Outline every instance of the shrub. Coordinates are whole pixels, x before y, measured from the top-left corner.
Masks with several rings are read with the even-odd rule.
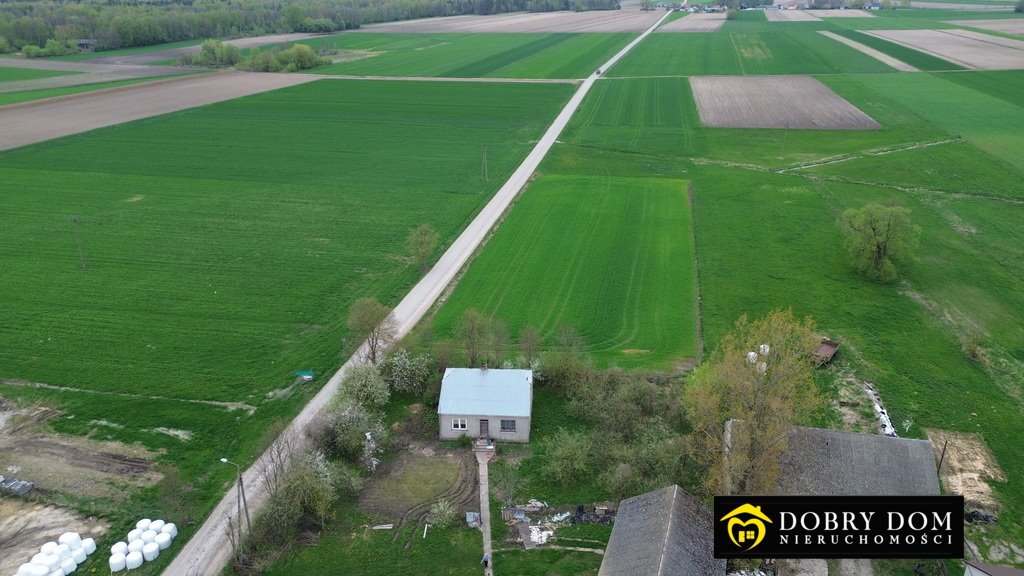
[[[1014,10],[1017,13],[1024,13],[1024,0],[1018,0]]]
[[[432,504],[426,521],[433,526],[440,528],[448,527],[453,525],[458,515],[458,511],[454,505],[448,499],[442,499]]]
[[[367,432],[381,445],[386,441],[386,431],[380,418],[352,399],[345,398],[329,407],[324,416],[314,421],[307,430],[307,434],[312,438],[317,447],[329,454],[335,455],[353,463],[360,463],[364,454]]]
[[[349,396],[367,408],[376,409],[383,407],[389,401],[390,393],[387,383],[374,364],[367,363],[354,366],[347,371],[342,382],[342,394]]]
[[[404,348],[398,348],[387,357],[380,365],[380,370],[383,377],[392,391],[399,393],[412,393],[417,394],[422,392],[431,374],[431,359],[429,355],[424,354],[413,356]]]
[[[558,432],[542,441],[541,445],[546,455],[544,466],[545,475],[552,481],[561,486],[566,486],[582,477],[588,476],[592,469],[593,460],[592,455],[594,444],[591,437],[581,432],[569,432],[564,429],[560,428]]]

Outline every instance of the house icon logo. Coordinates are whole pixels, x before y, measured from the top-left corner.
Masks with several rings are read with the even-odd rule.
[[[734,545],[740,548],[746,547],[744,551],[749,551],[761,543],[765,536],[767,530],[764,523],[772,523],[768,516],[763,513],[760,506],[755,507],[747,503],[734,509],[719,520],[721,522],[728,521],[726,529],[730,539]]]

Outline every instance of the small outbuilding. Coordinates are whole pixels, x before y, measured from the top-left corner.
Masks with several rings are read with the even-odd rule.
[[[713,558],[713,516],[711,510],[701,501],[688,494],[677,485],[668,487],[624,500],[620,503],[612,531],[599,572],[599,576],[726,576],[726,561]]]
[[[532,392],[533,370],[511,369],[495,369],[447,368],[443,377],[438,408],[440,440],[450,440],[465,436],[513,442],[528,442],[532,412]]]
[[[1024,570],[1011,567],[988,564],[974,561],[965,561],[965,567],[964,576],[1024,576]]]

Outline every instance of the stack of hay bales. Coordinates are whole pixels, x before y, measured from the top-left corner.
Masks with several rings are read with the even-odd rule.
[[[176,525],[160,520],[143,519],[138,521],[135,528],[129,532],[125,541],[118,542],[111,547],[111,555],[109,561],[110,572],[118,572],[125,569],[130,570],[140,567],[144,562],[156,560],[162,550],[167,549],[177,535]]]

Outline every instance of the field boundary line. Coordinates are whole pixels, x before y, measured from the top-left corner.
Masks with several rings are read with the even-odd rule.
[[[941,54],[907,42],[893,38],[889,38],[878,34],[876,30],[864,30],[862,32],[871,36],[932,56],[963,67],[968,70],[978,70],[978,68],[966,62],[957,59],[950,56]]]
[[[653,25],[624,47],[596,71],[583,81],[531,151],[505,183],[449,247],[435,264],[395,307],[393,313],[396,325],[396,338],[400,338],[409,332],[426,313],[469,259],[531,177],[568,123],[596,80],[655,30],[672,12],[666,12]],[[229,539],[231,516],[236,505],[237,485],[233,485],[225,494],[163,572],[164,576],[202,576],[219,573],[228,563],[233,552]],[[307,427],[322,411],[336,394],[347,371],[363,357],[367,345],[364,341],[353,355],[346,361],[298,414],[270,447],[243,472],[249,506],[255,516],[270,497],[261,471],[268,462],[275,447],[284,444],[295,450],[309,443],[304,433]]]
[[[695,347],[695,367],[699,366],[702,361],[704,353],[703,348],[703,338],[701,288],[700,264],[699,251],[697,245],[696,219],[695,206],[692,182],[688,182],[687,187],[686,194],[690,209],[691,231],[691,243],[693,247],[694,255],[695,299],[694,297],[696,342]]]

